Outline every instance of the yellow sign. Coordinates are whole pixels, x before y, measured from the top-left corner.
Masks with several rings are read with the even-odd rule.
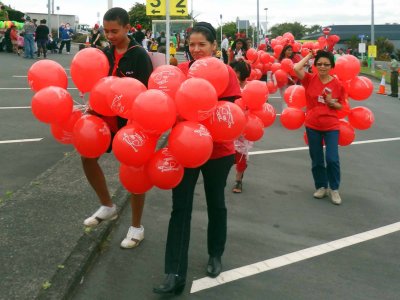
[[[170,15],[173,16],[186,16],[188,15],[187,0],[170,0]]]
[[[165,16],[166,14],[166,1],[164,0],[147,0],[146,5],[146,15],[151,16]]]
[[[376,58],[377,56],[377,46],[375,45],[369,45],[368,48],[368,57],[372,57]]]

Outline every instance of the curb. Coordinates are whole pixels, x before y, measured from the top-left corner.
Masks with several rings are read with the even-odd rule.
[[[105,241],[115,226],[119,218],[115,219],[117,220],[107,222],[101,226],[90,232],[81,236],[68,258],[64,261],[62,269],[58,269],[50,281],[51,285],[48,289],[41,289],[35,299],[41,300],[48,299],[70,299],[76,288],[82,281],[86,273],[98,256],[101,251],[102,245]],[[118,213],[120,216],[129,202],[128,200],[130,195],[124,188],[119,188],[115,193],[112,198],[116,203],[115,199],[124,199],[119,206]]]

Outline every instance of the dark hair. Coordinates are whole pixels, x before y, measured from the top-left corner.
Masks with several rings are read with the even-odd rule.
[[[334,55],[330,52],[322,50],[318,50],[314,60],[314,65],[315,67],[319,59],[323,57],[323,58],[327,58],[330,62],[332,68],[336,67],[335,66]]]
[[[396,55],[392,54],[390,56],[391,59],[396,59]]]
[[[234,51],[235,51],[236,47],[236,44],[239,42],[243,43],[242,44],[242,48],[244,52],[245,50],[245,53],[248,49],[247,44],[243,39],[239,38],[237,39],[232,43],[231,50]]]
[[[205,39],[211,43],[214,43],[216,40],[216,31],[214,27],[209,23],[205,22],[197,22],[192,29],[190,33],[190,34],[195,33],[200,33],[202,34],[207,38]]]
[[[240,81],[244,81],[249,77],[251,72],[251,68],[249,64],[242,59],[238,59],[240,60],[235,60],[230,63],[230,66],[237,72],[239,72],[239,77]]]
[[[47,20],[46,19],[42,19],[41,21],[40,19],[40,24],[46,24]]]
[[[293,47],[291,45],[287,45],[284,47],[283,48],[281,52],[278,60],[281,61],[285,58],[285,53],[290,47],[293,51]],[[293,58],[294,54],[293,52],[292,55],[290,58]]]
[[[124,9],[119,7],[115,7],[110,9],[104,14],[103,21],[117,21],[120,25],[124,26],[128,24],[129,24],[129,17],[128,12]]]

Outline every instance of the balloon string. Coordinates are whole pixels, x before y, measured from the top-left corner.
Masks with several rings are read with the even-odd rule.
[[[86,114],[90,108],[89,107],[88,102],[85,98],[85,94],[81,92],[79,92],[79,96],[82,100],[83,104],[82,110],[84,115],[85,114]]]

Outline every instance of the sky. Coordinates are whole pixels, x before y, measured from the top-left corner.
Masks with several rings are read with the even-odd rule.
[[[274,25],[286,22],[299,22],[304,25],[311,26],[317,24],[322,26],[335,25],[364,24],[371,24],[371,3],[374,1],[374,24],[400,23],[400,15],[397,11],[399,0],[258,0],[259,4],[259,17],[260,27],[264,28],[266,20],[269,28]],[[257,24],[257,0],[187,0],[189,12],[191,11],[193,2],[193,14],[198,21],[206,21],[212,23],[215,27],[219,26],[221,21],[220,17],[222,13],[222,23],[235,21],[237,17],[242,20],[249,20],[251,24]],[[108,0],[54,0],[54,7],[60,6],[59,13],[78,15],[81,24],[88,24],[92,26],[99,20],[100,22],[108,6]],[[7,5],[23,12],[47,13],[47,0],[0,0]],[[113,0],[113,7],[119,6],[128,10],[137,2],[145,4],[146,1]]]

